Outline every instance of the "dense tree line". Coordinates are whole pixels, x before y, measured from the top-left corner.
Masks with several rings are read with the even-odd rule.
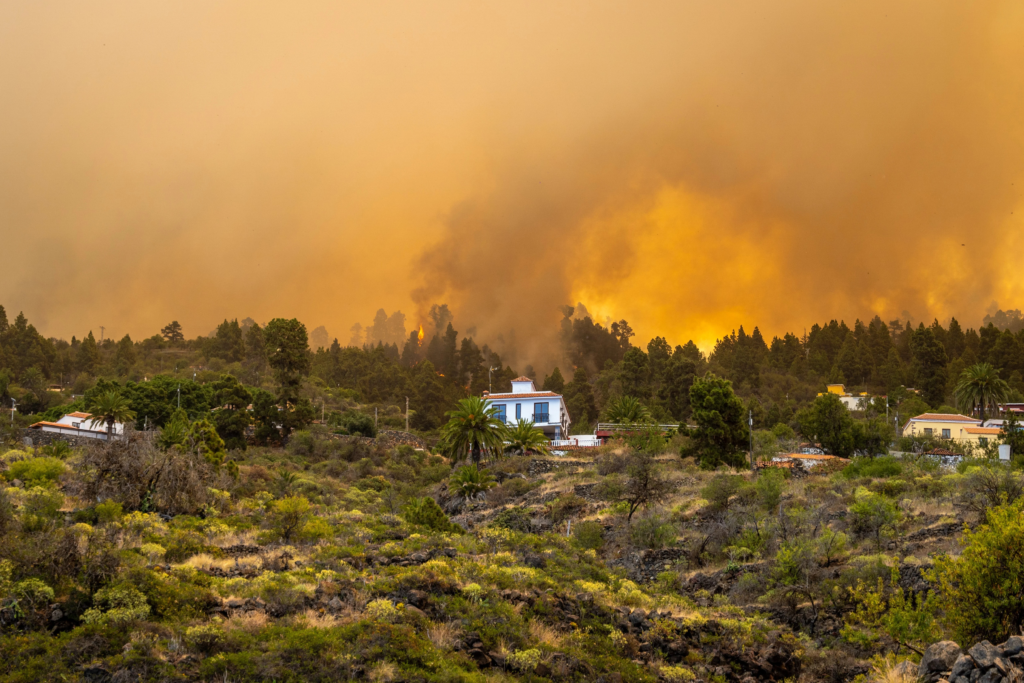
[[[890,407],[904,414],[952,405],[956,382],[966,367],[988,362],[1009,387],[1009,400],[1024,400],[1024,328],[1015,324],[1016,312],[998,312],[981,329],[964,329],[954,317],[947,325],[880,320],[813,324],[804,334],[787,333],[767,341],[756,326],[749,334],[744,326],[719,340],[707,356],[691,341],[674,347],[663,337],[654,337],[643,348],[633,344],[635,335],[627,320],[598,324],[580,307],[565,306],[559,332],[558,365],[538,375],[530,366],[515,368],[496,351],[457,330],[447,305],[432,308],[426,330],[412,330],[400,345],[396,336],[405,319],[379,314],[371,335],[361,334],[362,344],[343,346],[337,341],[311,351],[304,325],[279,318],[263,327],[252,320],[225,319],[209,336],[188,338],[175,320],[147,339],[96,339],[93,331],[69,341],[43,337],[21,313],[11,321],[0,306],[0,397],[8,406],[13,397],[21,415],[55,415],[69,407],[68,394],[80,397],[115,383],[129,395],[140,427],[164,425],[177,405],[179,386],[183,409],[194,418],[201,412],[241,404],[247,396],[265,437],[272,422],[283,435],[313,418],[315,404],[326,419],[328,406],[337,425],[345,413],[376,407],[388,424],[404,424],[405,400],[409,400],[412,427],[426,432],[438,429],[456,400],[488,391],[509,391],[511,379],[522,373],[535,378],[539,387],[564,394],[576,432],[589,431],[619,396],[635,397],[655,422],[693,422],[692,388],[696,379],[710,375],[729,381],[757,430],[785,424],[814,439],[817,430],[805,411],[828,383],[845,383],[849,389],[886,397]],[[223,438],[238,437],[227,425],[231,421],[225,411]],[[514,347],[514,334],[499,343],[505,350]],[[871,409],[884,412],[886,404],[876,402]],[[860,441],[871,441],[869,428]]]

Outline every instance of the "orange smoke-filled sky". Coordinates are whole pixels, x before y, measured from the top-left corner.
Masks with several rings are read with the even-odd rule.
[[[705,346],[742,323],[772,335],[834,318],[956,317],[973,326],[991,306],[1021,307],[1024,279],[1018,266],[1024,235],[1024,3],[923,0],[845,3],[804,0],[710,2],[433,2],[5,2],[0,7],[0,299],[11,315],[22,309],[44,334],[68,337],[106,326],[107,336],[147,337],[175,318],[190,336],[207,333],[224,317],[296,317],[345,341],[352,322],[371,322],[376,309],[403,310],[414,329],[432,302],[449,302],[463,328],[475,325],[483,338],[514,329],[521,342],[556,327],[562,305],[583,301],[596,318],[627,318],[642,342],[656,334]]]

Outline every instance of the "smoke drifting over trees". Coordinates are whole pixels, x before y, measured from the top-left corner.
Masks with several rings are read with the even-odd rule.
[[[477,340],[514,336],[517,355],[530,359],[550,347],[564,304],[584,300],[594,320],[626,317],[642,340],[661,333],[678,342],[692,338],[705,349],[745,320],[757,319],[766,336],[794,329],[808,319],[894,317],[909,309],[924,320],[958,318],[972,326],[993,300],[1012,310],[1024,295],[1024,282],[1011,261],[1020,248],[1024,109],[1024,12],[1016,2],[859,3],[849,7],[798,0],[732,3],[570,4],[557,14],[544,4],[481,6],[455,0],[396,12],[325,2],[299,13],[289,6],[119,6],[117,12],[70,6],[57,17],[41,6],[0,7],[0,70],[7,106],[0,108],[0,211],[5,225],[0,289],[9,305],[26,311],[46,334],[65,336],[104,324],[114,337],[139,336],[171,319],[204,334],[235,309],[266,321],[285,312],[342,331],[358,321],[380,339],[403,345],[437,302],[448,302]],[[374,310],[404,311],[404,334],[378,331]],[[117,296],[75,299],[73,291],[118,292]]]

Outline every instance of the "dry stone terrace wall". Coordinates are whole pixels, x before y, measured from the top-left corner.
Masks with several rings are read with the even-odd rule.
[[[20,442],[27,446],[29,445],[38,447],[51,445],[58,441],[63,441],[72,447],[77,447],[99,442],[101,440],[85,437],[81,437],[51,432],[46,432],[40,429],[25,428],[21,430],[20,438]]]
[[[401,445],[407,445],[418,449],[429,450],[430,446],[424,439],[411,433],[394,430],[379,430],[376,438],[352,435],[329,434],[329,438],[340,441],[353,442],[358,441],[370,445],[374,445],[387,449],[391,449]]]
[[[528,474],[532,477],[557,471],[571,469],[581,469],[593,464],[589,461],[571,460],[560,460],[536,459],[530,461],[528,467]]]

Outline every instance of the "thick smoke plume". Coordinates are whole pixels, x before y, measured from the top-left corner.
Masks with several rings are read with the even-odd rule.
[[[656,334],[706,345],[740,324],[758,324],[767,336],[834,317],[956,317],[974,326],[995,300],[1004,308],[1019,308],[1024,281],[1015,265],[1024,225],[1024,7],[1013,2],[750,2],[429,3],[419,7],[327,2],[303,5],[112,3],[68,6],[56,13],[40,5],[9,3],[0,8],[0,251],[0,303],[29,315],[44,333],[68,336],[106,325],[108,336],[151,334],[174,318],[192,335],[209,329],[226,316],[264,320],[284,314],[337,332],[372,323],[376,310],[405,311],[406,330],[428,325],[431,304],[449,302],[461,332],[475,326],[480,342],[515,337],[521,360],[544,355],[565,306],[582,300],[598,320],[628,318],[641,342]]]

